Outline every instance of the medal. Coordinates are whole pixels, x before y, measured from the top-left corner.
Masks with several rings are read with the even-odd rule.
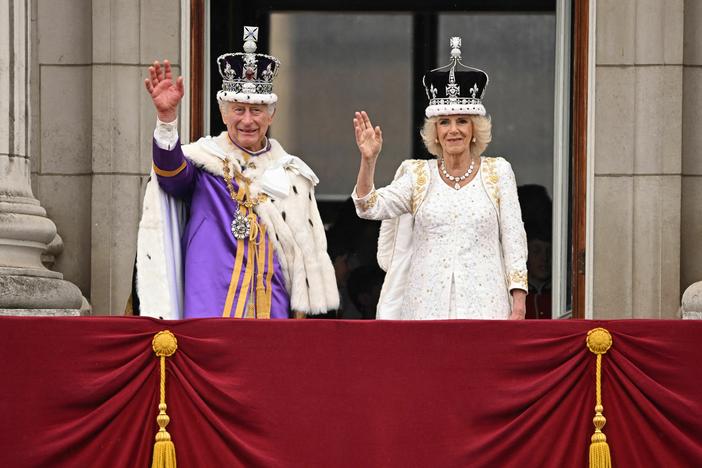
[[[232,200],[237,204],[237,206],[230,228],[233,235],[237,240],[244,240],[251,237],[253,229],[253,236],[256,237],[258,232],[258,226],[255,215],[253,215],[253,208],[268,198],[265,194],[260,194],[256,197],[251,199],[248,196],[248,185],[250,181],[241,174],[238,175],[239,183],[244,187],[244,193],[240,200],[234,190],[229,166],[229,162],[226,158],[223,162],[223,176]],[[244,206],[249,213],[249,217],[241,213],[240,207]]]
[[[231,224],[231,231],[236,239],[241,240],[248,238],[250,235],[251,229],[251,225],[250,221],[247,217],[242,215],[238,208],[237,210]]]

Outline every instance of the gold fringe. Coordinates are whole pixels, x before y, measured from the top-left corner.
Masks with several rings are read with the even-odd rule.
[[[174,335],[170,331],[166,330],[158,333],[154,336],[152,343],[152,347],[155,353],[160,359],[160,402],[158,406],[159,412],[157,418],[157,422],[159,429],[155,437],[155,442],[152,463],[152,468],[177,468],[175,447],[170,435],[165,429],[170,421],[170,419],[166,412],[167,407],[165,399],[166,365],[166,357],[173,355],[177,349],[177,341]]]
[[[603,328],[596,328],[589,331],[587,335],[586,342],[588,348],[592,353],[596,354],[596,398],[595,415],[593,419],[593,423],[595,427],[595,431],[591,438],[591,443],[589,453],[589,468],[612,468],[610,451],[606,436],[602,431],[602,429],[606,423],[606,419],[603,414],[603,410],[601,394],[601,379],[602,357],[612,345],[612,338],[609,332]]]

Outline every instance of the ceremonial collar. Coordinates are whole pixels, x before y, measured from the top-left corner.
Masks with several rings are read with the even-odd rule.
[[[269,139],[265,136],[265,145],[261,150],[257,151],[251,151],[246,149],[241,146],[230,137],[227,132],[227,136],[230,142],[244,153],[249,156],[258,156],[271,150],[271,145]]]

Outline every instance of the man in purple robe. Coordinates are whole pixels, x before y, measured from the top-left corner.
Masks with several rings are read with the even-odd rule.
[[[157,112],[157,125],[154,133],[152,177],[147,187],[139,230],[136,286],[142,315],[171,319],[204,317],[267,318],[287,318],[296,314],[317,314],[336,309],[339,301],[333,266],[326,252],[326,237],[314,196],[314,186],[319,182],[313,171],[299,158],[286,153],[278,142],[265,136],[274,118],[277,98],[272,87],[280,63],[274,56],[255,53],[258,28],[244,27],[244,53],[224,54],[217,59],[223,84],[217,96],[223,121],[228,130],[217,137],[207,137],[181,147],[177,130],[177,111],[184,94],[182,76],[174,80],[169,61],[154,62],[144,83]]]

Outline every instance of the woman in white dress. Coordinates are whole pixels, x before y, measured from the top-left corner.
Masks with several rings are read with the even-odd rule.
[[[452,58],[450,65],[428,72],[423,78],[429,101],[422,136],[428,151],[439,159],[432,160],[406,160],[398,169],[395,179],[390,185],[376,190],[373,183],[375,165],[382,146],[381,127],[374,127],[366,112],[356,112],[354,120],[355,137],[362,158],[353,197],[358,215],[365,219],[383,220],[378,249],[379,264],[387,273],[378,307],[377,317],[384,319],[523,319],[525,315],[525,300],[528,289],[526,265],[527,245],[513,172],[509,163],[501,158],[481,157],[491,138],[491,120],[485,113],[482,97],[489,78],[483,71],[467,67],[460,62],[460,38],[451,38]]]

